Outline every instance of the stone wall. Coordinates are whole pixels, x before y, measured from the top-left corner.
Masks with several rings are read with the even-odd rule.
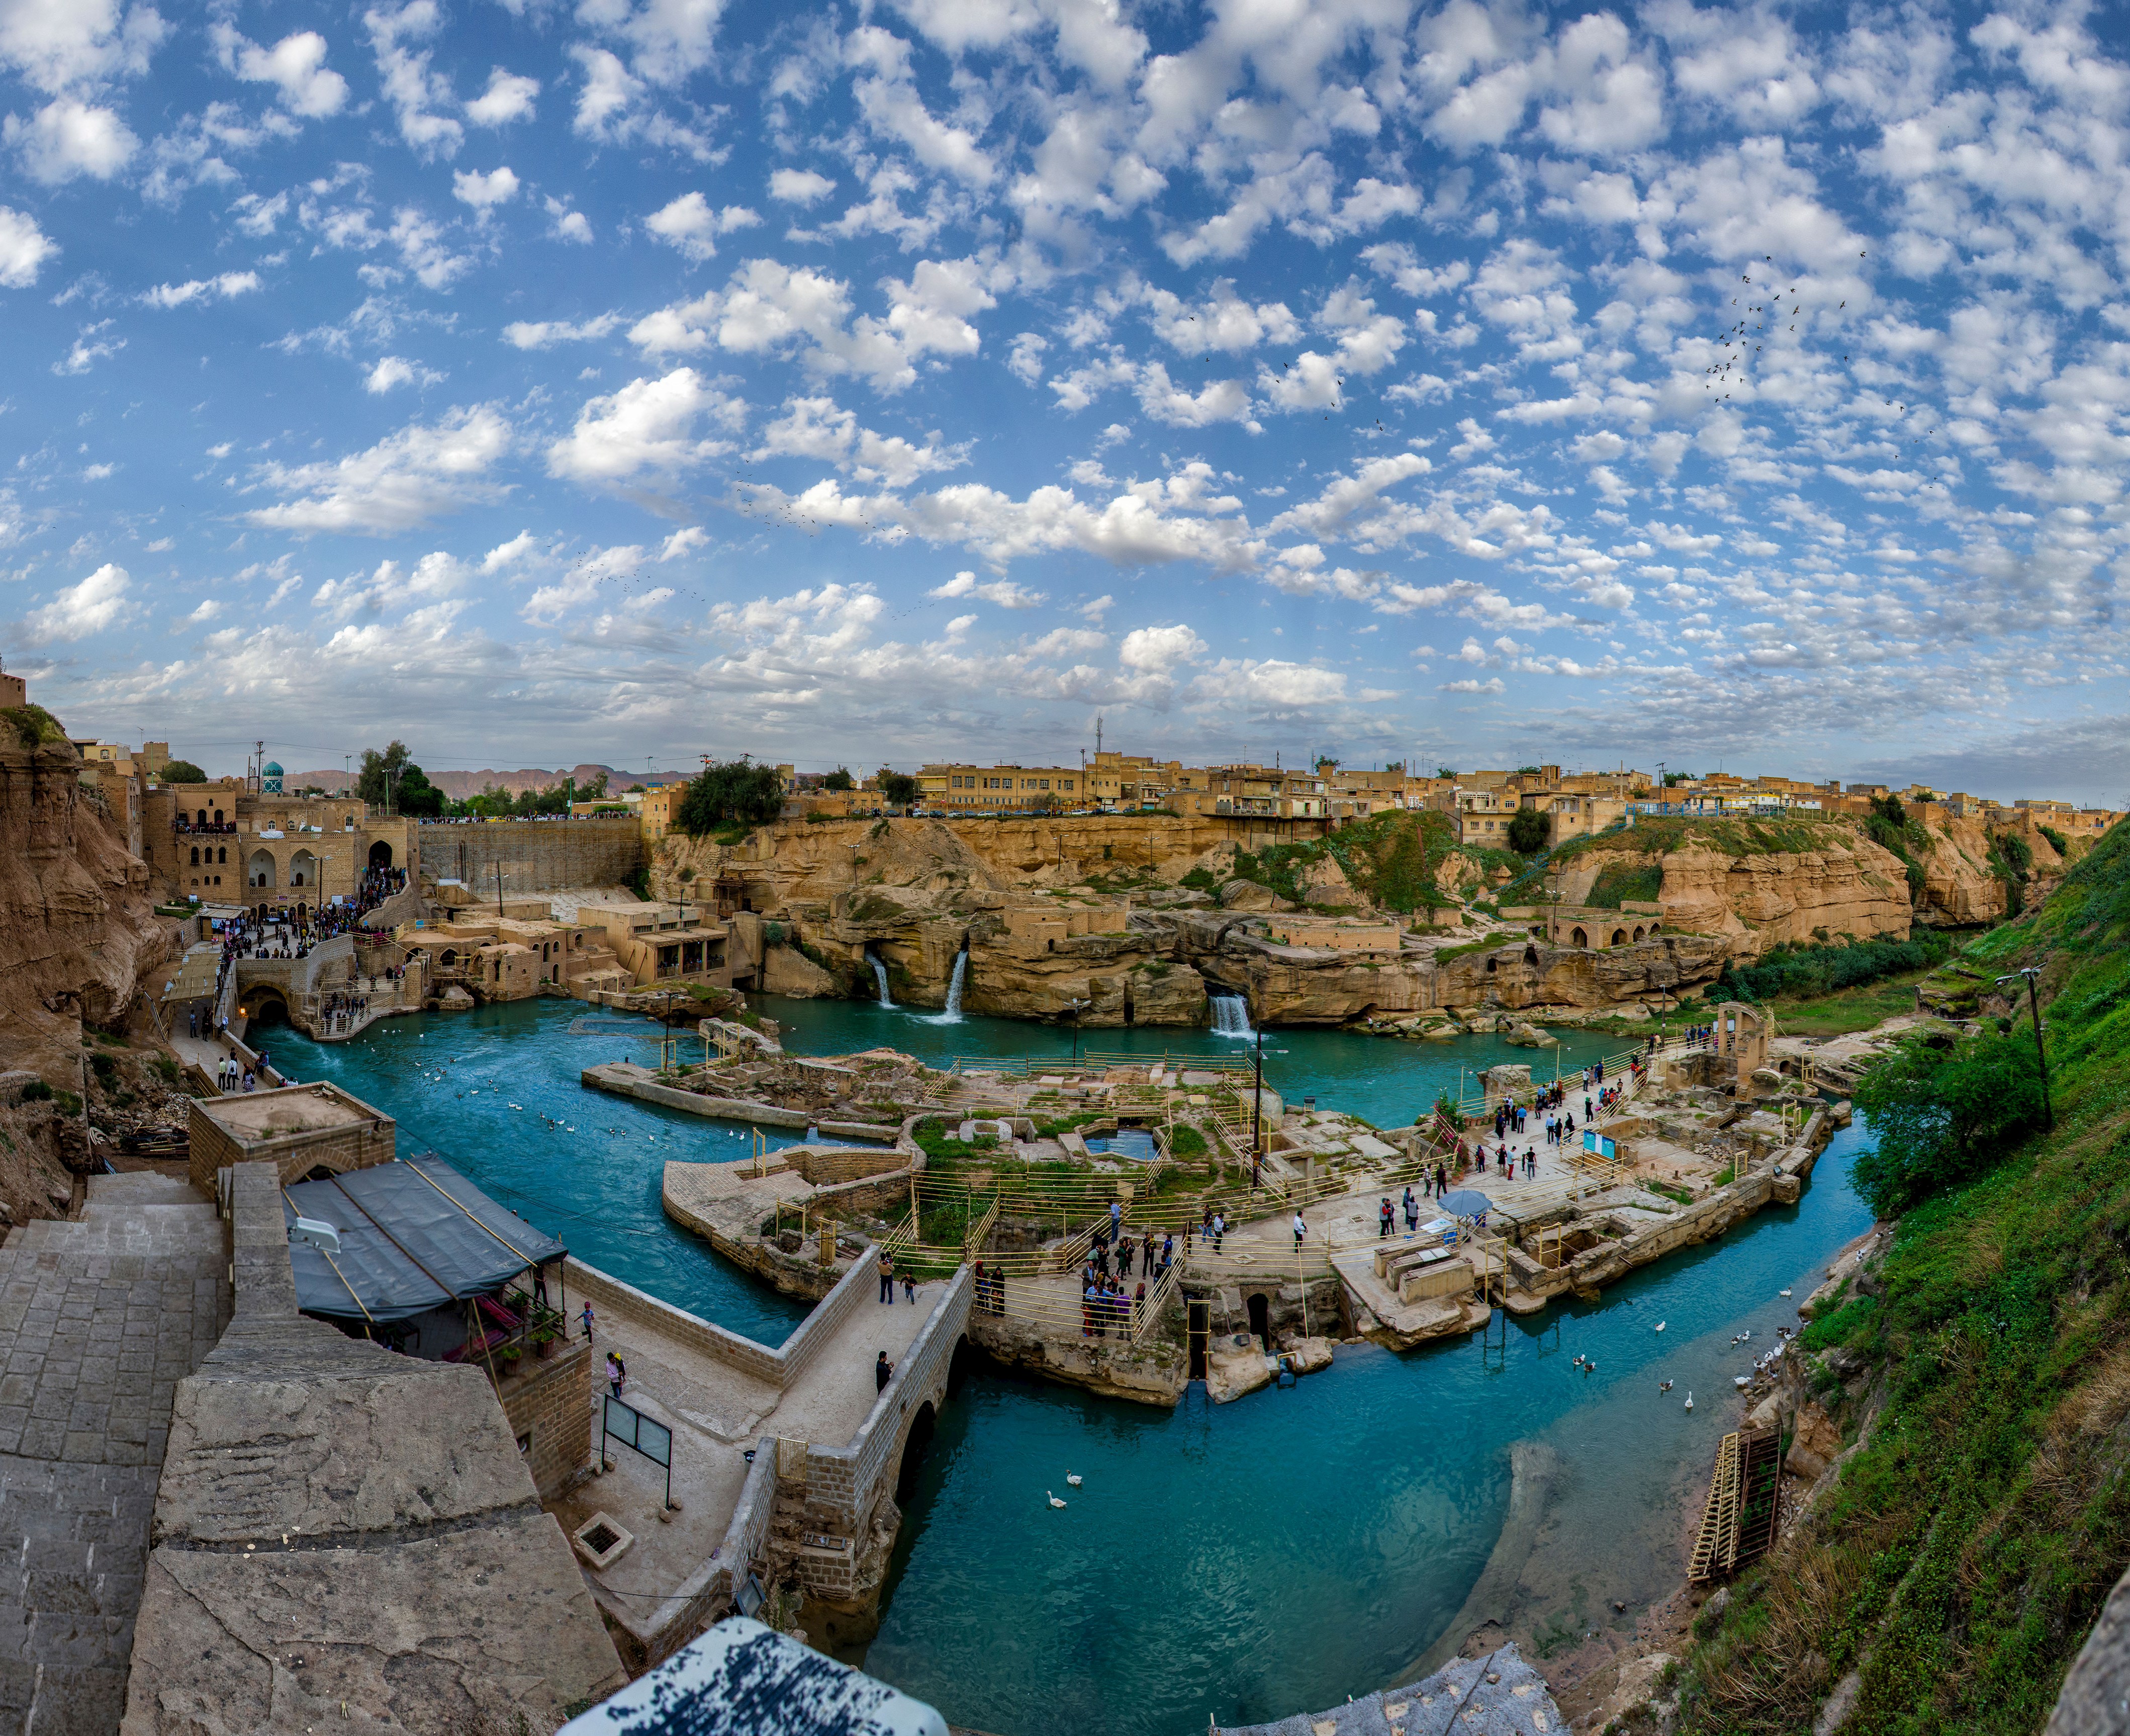
[[[283,1138],[239,1144],[195,1102],[189,1115],[189,1160],[191,1180],[205,1193],[215,1192],[217,1170],[253,1160],[273,1164],[284,1186],[300,1179],[318,1165],[341,1173],[392,1160],[395,1154],[395,1122],[387,1117],[288,1136]]]
[[[851,1601],[867,1595],[862,1559],[876,1515],[891,1498],[910,1430],[924,1404],[929,1403],[936,1413],[943,1404],[954,1352],[967,1332],[973,1292],[972,1269],[962,1266],[848,1446],[835,1449],[809,1442],[805,1456],[805,1512],[808,1529],[852,1539],[852,1547],[846,1553],[802,1550],[797,1563],[797,1576],[811,1594],[830,1600]],[[872,1275],[861,1264],[851,1278],[869,1279]]]
[[[856,1150],[828,1147],[793,1146],[776,1154],[807,1182],[821,1186],[880,1176],[906,1167],[906,1158],[899,1150]],[[892,1128],[886,1131],[892,1137]]]
[[[559,1524],[545,1512],[486,1377],[474,1369],[400,1357],[298,1314],[278,1182],[270,1165],[247,1162],[227,1178],[236,1313],[213,1352],[176,1390],[122,1728],[129,1736],[194,1736],[200,1731],[298,1732],[322,1727],[328,1718],[421,1736],[456,1736],[470,1729],[552,1730],[577,1706],[605,1697],[626,1676]]]
[[[455,879],[466,882],[477,900],[495,897],[499,878],[504,896],[582,887],[625,886],[632,880],[645,860],[641,825],[634,816],[508,820],[470,824],[424,823],[417,828],[421,877],[429,880]]]
[[[556,1500],[587,1471],[592,1457],[592,1347],[585,1341],[564,1339],[561,1350],[550,1358],[520,1358],[519,1373],[506,1380],[502,1397],[506,1422],[523,1456],[543,1504]]]

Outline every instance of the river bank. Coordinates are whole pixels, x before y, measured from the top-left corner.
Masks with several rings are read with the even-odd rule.
[[[1655,1396],[1659,1378],[1728,1389],[1728,1341],[1741,1321],[1861,1227],[1845,1172],[1855,1133],[1837,1139],[1802,1197],[1627,1275],[1593,1304],[1565,1298],[1531,1322],[1501,1316],[1490,1332],[1409,1354],[1344,1346],[1330,1370],[1215,1409],[1197,1386],[1167,1413],[983,1371],[971,1375],[910,1475],[881,1631],[863,1655],[867,1667],[969,1724],[1009,1736],[1078,1728],[1144,1736],[1286,1715],[1402,1678],[1456,1621],[1502,1540],[1516,1442],[1549,1447],[1563,1462],[1498,1615],[1547,1671],[1631,1639],[1636,1615],[1677,1584],[1682,1480],[1703,1474],[1724,1424]],[[739,1159],[755,1131],[580,1088],[588,1064],[655,1059],[656,1027],[616,1020],[577,1030],[581,1008],[542,1001],[400,1022],[329,1050],[277,1032],[274,1047],[301,1078],[329,1078],[399,1118],[403,1150],[434,1147],[599,1267],[707,1318],[774,1344],[802,1314],[664,1219],[658,1184],[666,1158]],[[1410,1047],[1335,1033],[1269,1033],[1265,1044],[1273,1083],[1394,1126],[1465,1069],[1532,1055],[1492,1039]],[[935,1054],[1064,1053],[1070,1031],[995,1021],[934,1026],[886,1008],[800,1002],[786,1035],[796,1053],[936,1043]],[[1110,1032],[1158,1052],[1235,1053],[1207,1033]],[[1266,1643],[1266,1611],[1281,1612],[1280,1643]],[[855,1012],[857,1028],[817,1028]]]

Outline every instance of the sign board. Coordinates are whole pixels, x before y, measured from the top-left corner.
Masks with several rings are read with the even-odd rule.
[[[1584,1129],[1583,1136],[1584,1151],[1599,1155],[1607,1160],[1617,1160],[1617,1141],[1611,1136],[1604,1135],[1594,1129]]]
[[[671,1430],[618,1399],[610,1396],[605,1399],[604,1432],[658,1465],[670,1467],[671,1461]]]

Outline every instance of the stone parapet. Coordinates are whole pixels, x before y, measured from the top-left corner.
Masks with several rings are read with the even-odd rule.
[[[177,1390],[128,1686],[124,1736],[196,1736],[199,1731],[308,1732],[333,1717],[357,1727],[455,1736],[474,1708],[503,1728],[555,1729],[575,1705],[604,1696],[625,1680],[619,1660],[557,1523],[546,1514],[491,1387],[477,1370],[399,1356],[297,1314],[278,1178],[271,1164],[248,1161],[229,1171],[222,1194],[231,1226],[236,1311],[219,1344]]]

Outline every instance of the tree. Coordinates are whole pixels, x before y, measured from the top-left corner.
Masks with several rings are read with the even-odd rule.
[[[202,768],[189,761],[174,759],[165,763],[159,775],[165,784],[201,784],[207,782],[207,775]]]
[[[2016,1026],[2009,1032],[1987,1031],[1941,1048],[1925,1037],[1912,1037],[1867,1071],[1853,1095],[1875,1137],[1875,1145],[1856,1158],[1852,1179],[1860,1197],[1880,1219],[1897,1215],[1942,1188],[1969,1179],[1996,1163],[2013,1142],[2043,1124],[2040,1064],[2029,1034]]]
[[[411,753],[404,743],[395,738],[383,752],[366,748],[363,752],[355,791],[359,798],[375,808],[383,809],[390,806],[394,785],[411,761]]]
[[[1516,768],[1516,776],[1539,776],[1542,768],[1535,764],[1521,766]]]
[[[1890,794],[1870,798],[1871,812],[1897,830],[1906,828],[1907,816],[1904,806],[1898,796]]]
[[[1664,787],[1668,788],[1693,780],[1697,774],[1686,772],[1674,772],[1666,771],[1663,778]]]
[[[856,788],[856,780],[846,767],[839,766],[824,777],[822,787],[824,790],[835,792],[848,792]]]
[[[1520,806],[1510,820],[1507,834],[1510,847],[1520,854],[1531,855],[1546,847],[1550,836],[1550,824],[1545,815],[1535,806]]]
[[[409,761],[399,774],[393,796],[395,811],[404,816],[417,818],[437,818],[442,814],[447,799],[441,790],[431,784],[419,766]]]
[[[1439,779],[1453,780],[1459,775],[1454,768],[1438,765],[1434,776]]]
[[[585,785],[577,796],[578,800],[596,801],[606,798],[609,781],[607,773],[602,771]]]
[[[771,821],[781,815],[784,799],[781,781],[774,766],[753,764],[747,756],[732,762],[713,762],[686,785],[676,814],[676,825],[690,836],[697,837],[736,825],[751,825]]]
[[[884,800],[891,806],[907,807],[915,805],[921,793],[921,787],[917,778],[883,767],[877,775],[877,786]]]

